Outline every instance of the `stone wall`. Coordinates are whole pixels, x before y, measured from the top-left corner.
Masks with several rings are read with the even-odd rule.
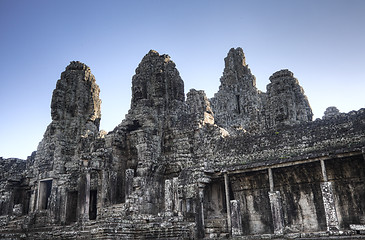
[[[19,159],[12,158],[6,159],[0,158],[0,216],[12,216],[10,217],[20,216],[28,213],[29,201],[27,201],[27,181],[25,177],[24,172],[26,168],[26,161]],[[5,217],[0,223],[2,225],[6,223],[9,219]]]
[[[340,229],[349,229],[350,224],[356,223],[361,224],[365,224],[365,190],[364,182],[365,180],[365,170],[364,159],[360,156],[350,158],[333,159],[326,161],[326,165],[328,177],[328,181],[333,182],[333,190],[335,197],[335,204],[337,211],[336,211],[338,218]]]

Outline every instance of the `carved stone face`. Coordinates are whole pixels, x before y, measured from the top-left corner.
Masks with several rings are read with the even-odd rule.
[[[133,89],[133,98],[134,102],[138,101],[138,100],[143,98],[142,88],[138,86],[135,86]]]

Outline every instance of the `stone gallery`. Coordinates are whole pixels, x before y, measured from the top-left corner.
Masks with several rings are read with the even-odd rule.
[[[256,89],[256,79],[247,66],[242,48],[231,48],[225,60],[225,67],[218,92],[210,99],[201,91],[191,89],[185,96],[184,83],[170,57],[151,50],[141,61],[132,79],[132,97],[129,111],[124,120],[109,133],[99,130],[101,115],[99,89],[89,67],[79,62],[71,62],[58,80],[51,101],[51,121],[37,150],[26,160],[0,158],[0,239],[212,239],[316,239],[325,238],[365,239],[365,122],[365,109],[342,114],[334,107],[328,107],[322,119],[312,120],[312,110],[299,82],[289,70],[281,70],[272,74],[266,93]]]

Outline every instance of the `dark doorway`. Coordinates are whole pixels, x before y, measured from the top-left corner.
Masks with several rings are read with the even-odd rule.
[[[241,114],[240,103],[240,97],[241,96],[237,95],[236,96],[237,110],[238,114]]]
[[[66,217],[66,222],[67,224],[78,221],[77,220],[77,215],[78,197],[78,192],[76,191],[71,191],[73,192],[68,192],[67,196],[67,200]]]
[[[90,196],[89,213],[89,219],[91,220],[95,220],[97,216],[97,190],[91,190],[90,192]]]
[[[44,180],[40,181],[39,188],[39,209],[44,210],[44,209],[48,209],[48,205],[50,194],[51,196],[52,184],[52,179],[48,180]]]

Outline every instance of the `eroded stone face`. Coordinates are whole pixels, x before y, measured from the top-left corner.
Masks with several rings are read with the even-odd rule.
[[[313,114],[307,98],[304,94],[304,90],[299,84],[298,80],[295,78],[293,73],[286,69],[274,73],[270,78],[271,83],[267,87],[267,102],[265,114],[267,123],[269,127],[275,126],[280,124],[293,125],[302,123],[312,121]]]
[[[100,90],[95,81],[95,77],[91,73],[90,68],[81,62],[75,61],[70,63],[70,65],[66,67],[66,71],[61,74],[61,78],[57,83],[56,88],[53,93],[51,105],[51,112],[52,120],[63,120],[75,118],[82,118],[84,121],[89,120],[94,122],[98,128],[101,116],[100,108],[101,102],[99,95]]]
[[[167,105],[175,100],[183,102],[184,100],[184,84],[177,70],[173,61],[172,62],[167,54],[161,55],[155,51],[151,50],[142,60],[136,70],[136,74],[133,76],[132,83],[132,100],[131,107],[133,108],[139,104],[146,105],[158,105],[165,104]]]
[[[213,112],[217,124],[234,134],[241,130],[253,132],[260,131],[280,125],[293,125],[311,121],[313,116],[311,108],[302,88],[299,84],[298,80],[294,77],[293,73],[288,70],[281,70],[273,74],[270,78],[271,83],[267,87],[267,93],[263,93],[256,88],[256,81],[255,77],[251,72],[246,63],[244,54],[241,48],[234,49],[232,48],[225,59],[225,66],[219,90],[211,100]]]
[[[211,100],[214,115],[217,125],[221,126],[232,132],[235,130],[250,129],[261,129],[260,123],[262,107],[262,102],[260,97],[261,93],[256,89],[256,80],[254,75],[252,75],[250,70],[246,64],[244,54],[241,48],[234,49],[232,48],[225,59],[225,66],[223,74],[220,80],[221,84],[218,91]]]
[[[334,106],[330,106],[332,107],[328,107],[325,111],[324,114],[323,119],[328,119],[338,116],[340,113],[338,109]]]

